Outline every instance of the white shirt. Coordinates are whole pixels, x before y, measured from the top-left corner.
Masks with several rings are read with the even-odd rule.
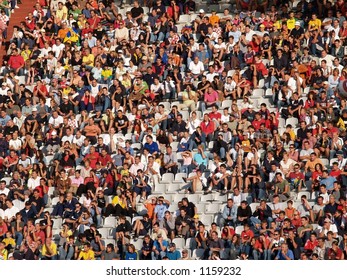
[[[4,190],[0,190],[0,194],[5,194],[7,197],[10,190],[6,187],[5,186]]]
[[[193,120],[189,121],[187,125],[188,125],[189,133],[189,134],[193,134],[198,126],[200,126],[201,121],[198,119]]]
[[[75,137],[71,134],[70,136],[64,135],[66,136],[63,136],[61,141],[63,142],[61,143],[65,143],[67,140],[69,143],[73,143],[72,142],[74,138]]]
[[[72,141],[72,143],[78,145],[76,146],[81,147],[83,145],[85,137],[84,135],[81,135],[80,138],[77,138],[75,135]]]
[[[37,176],[37,178],[36,179],[32,178],[32,177],[28,179],[28,183],[27,185],[29,189],[33,189],[40,185],[40,181],[41,177]]]
[[[22,145],[22,141],[18,138],[16,139],[11,139],[9,142],[9,147],[11,147],[12,146],[15,151],[16,149],[16,151],[20,149],[21,149]]]
[[[50,117],[49,122],[49,124],[53,125],[53,127],[59,127],[62,123],[63,125],[63,117],[59,115],[58,116],[57,118]]]
[[[191,61],[189,65],[189,69],[192,73],[192,74],[196,75],[200,75],[201,72],[204,71],[204,66],[202,62],[200,61],[199,60],[197,64],[196,65],[194,61]]]
[[[4,216],[8,218],[9,219],[14,218],[17,212],[18,214],[19,210],[17,207],[13,206],[11,207],[13,208],[7,208],[4,213]]]
[[[55,54],[55,57],[58,58],[61,52],[64,50],[65,46],[65,45],[61,43],[58,47],[56,44],[53,45],[52,50]]]

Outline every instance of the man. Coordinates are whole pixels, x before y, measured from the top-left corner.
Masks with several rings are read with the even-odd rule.
[[[247,202],[248,201],[242,201],[240,206],[238,207],[237,212],[237,217],[236,224],[241,225],[239,224],[244,224],[242,225],[249,223],[249,220],[252,215],[252,212],[250,207]]]
[[[9,66],[11,70],[15,71],[15,74],[19,76],[25,75],[24,74],[24,70],[25,62],[23,57],[18,53],[18,49],[16,48],[15,47],[12,51],[12,52],[8,61],[8,66]]]
[[[153,141],[153,137],[151,135],[147,135],[146,138],[146,142],[144,146],[144,148],[148,149],[151,155],[155,155],[159,153],[160,152],[159,147],[157,143]]]
[[[236,221],[237,215],[237,207],[234,203],[233,199],[228,198],[230,199],[227,200],[227,204],[224,206],[222,214],[222,218],[220,219],[219,224],[220,227],[224,227],[225,225],[234,227]]]
[[[170,243],[168,249],[166,253],[167,258],[170,260],[179,260],[181,258],[181,254],[180,251],[177,250],[176,247],[175,243]]]
[[[283,243],[281,244],[281,248],[278,253],[275,259],[276,260],[294,260],[294,255],[292,250],[289,250],[288,245],[289,244]]]
[[[187,212],[185,207],[181,207],[180,210],[180,215],[176,217],[175,224],[176,231],[177,233],[177,237],[186,237],[188,232],[189,232],[191,222],[191,218],[187,215]]]
[[[45,243],[42,247],[42,259],[47,260],[56,260],[57,258],[57,246],[55,242],[52,242],[52,238],[48,237],[47,239],[46,237]]]
[[[161,222],[164,218],[165,214],[165,212],[169,209],[170,203],[167,199],[166,201],[163,196],[159,196],[157,202],[157,203],[154,210],[155,216],[155,221]]]
[[[283,178],[283,174],[279,172],[276,173],[275,193],[277,195],[279,195],[280,199],[283,201],[287,200],[289,198],[290,194],[290,188],[289,184],[287,180]]]
[[[164,156],[164,165],[161,169],[161,175],[163,175],[165,173],[171,173],[176,174],[178,169],[176,153],[173,153],[172,147],[168,145],[166,148],[167,153]]]

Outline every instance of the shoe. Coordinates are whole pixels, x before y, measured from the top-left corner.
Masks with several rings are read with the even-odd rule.
[[[205,190],[204,195],[206,195],[212,193],[212,191],[210,190],[206,191]]]
[[[20,7],[17,5],[14,7],[18,9]]]
[[[187,179],[188,178],[184,177],[181,179],[186,183],[187,183]]]

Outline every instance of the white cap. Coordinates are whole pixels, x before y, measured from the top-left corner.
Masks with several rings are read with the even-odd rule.
[[[296,21],[295,24],[295,26],[300,26],[300,22]]]
[[[204,9],[200,9],[199,12],[200,13],[205,13]]]
[[[253,109],[254,108],[253,105],[249,104],[251,105],[248,105],[249,110],[250,109]]]
[[[35,106],[32,110],[33,112],[38,110],[37,109]]]
[[[57,132],[55,131],[54,130],[51,134],[52,136],[57,135]]]

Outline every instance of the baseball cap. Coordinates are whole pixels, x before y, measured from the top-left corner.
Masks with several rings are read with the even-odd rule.
[[[57,135],[57,132],[55,131],[54,130],[51,134],[52,136]]]
[[[175,247],[176,247],[175,243],[170,243],[169,246],[170,248]]]
[[[38,110],[37,109],[35,106],[32,110],[33,112]]]
[[[342,155],[343,157],[344,154],[342,150],[338,150],[336,153],[336,155]]]
[[[329,218],[325,218],[324,221],[324,223],[331,223],[331,220]]]
[[[295,26],[300,26],[300,22],[296,21],[295,24]]]
[[[200,9],[199,12],[200,13],[205,13],[204,9]]]
[[[195,219],[199,219],[199,215],[195,214],[193,218]]]
[[[248,109],[253,109],[254,107],[254,106],[250,104],[249,106],[248,104]]]

